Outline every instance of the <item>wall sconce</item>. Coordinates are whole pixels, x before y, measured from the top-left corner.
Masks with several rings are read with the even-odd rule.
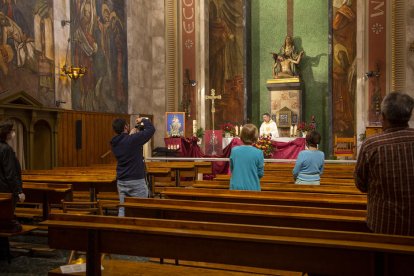
[[[65,64],[63,65],[61,70],[63,74],[74,80],[78,80],[77,79],[82,77],[86,74],[87,70],[87,68],[81,65],[79,66],[74,66],[72,62],[72,65],[68,66],[68,61],[67,63],[68,58],[69,46],[72,40],[71,41],[70,35],[68,41],[68,42],[65,59]],[[62,20],[61,22],[62,28],[66,25],[70,25],[71,21],[69,20]]]
[[[56,100],[55,103],[56,107],[60,107],[61,104],[65,104],[67,102],[60,100]]]

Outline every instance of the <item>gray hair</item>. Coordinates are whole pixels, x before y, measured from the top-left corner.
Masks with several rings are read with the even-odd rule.
[[[410,95],[399,92],[392,92],[385,96],[381,104],[381,111],[385,118],[392,124],[403,124],[408,122],[411,118],[412,112],[414,105],[414,100]]]

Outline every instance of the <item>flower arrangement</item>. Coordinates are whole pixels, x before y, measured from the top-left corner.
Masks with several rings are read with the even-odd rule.
[[[225,133],[230,133],[231,136],[235,136],[235,126],[233,124],[229,123],[226,123],[222,125],[223,135],[227,134]]]
[[[297,130],[303,132],[311,131],[315,130],[315,125],[311,123],[307,124],[306,122],[300,122],[297,127]]]
[[[271,138],[270,136],[260,136],[256,143],[252,145],[261,150],[262,150],[265,158],[271,158],[274,150],[274,147],[272,143]]]

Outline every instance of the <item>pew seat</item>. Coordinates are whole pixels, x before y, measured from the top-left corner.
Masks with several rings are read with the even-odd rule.
[[[124,275],[158,276],[160,275],[179,276],[190,276],[197,275],[214,276],[218,275],[229,276],[247,276],[253,273],[260,275],[281,275],[298,276],[302,274],[298,272],[291,272],[268,269],[254,269],[246,267],[222,266],[208,266],[201,264],[190,262],[185,262],[185,264],[175,265],[166,263],[162,264],[150,261],[148,262],[139,262],[123,260],[111,260],[105,259],[102,264],[104,268],[103,273],[105,275],[119,276]],[[85,275],[85,273],[75,273],[63,274],[60,268],[56,268],[48,273],[49,276],[76,275]]]
[[[414,237],[397,236],[366,233],[262,226],[240,225],[223,223],[201,222],[132,218],[123,218],[103,216],[78,216],[61,214],[63,215],[53,215],[42,224],[49,226],[48,241],[51,248],[87,251],[87,275],[101,275],[101,252],[110,253],[216,263],[247,266],[331,275],[409,275],[414,261]]]

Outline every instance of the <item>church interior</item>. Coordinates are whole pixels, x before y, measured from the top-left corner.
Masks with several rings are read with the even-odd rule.
[[[382,101],[391,92],[401,92],[414,97],[414,1],[414,0],[362,1],[350,0],[45,0],[0,0],[0,121],[12,120],[16,136],[10,143],[21,166],[25,201],[13,206],[13,196],[0,191],[0,275],[124,275],[128,274],[151,275],[251,275],[409,275],[414,257],[414,237],[372,233],[365,223],[367,212],[367,194],[355,186],[356,164],[364,140],[383,133]],[[113,122],[120,117],[133,129],[139,118],[149,119],[156,132],[142,148],[150,199],[128,197],[120,203],[117,185],[117,157],[112,150]],[[264,152],[264,173],[260,179],[261,191],[250,192],[229,190],[232,166],[229,162],[232,148],[242,145],[242,129],[245,124],[255,125],[261,134],[255,146]],[[316,130],[321,136],[315,148],[324,154],[325,164],[319,185],[294,185],[292,170],[301,151],[309,149],[307,137]],[[10,219],[22,226],[15,232],[1,228]],[[117,217],[119,207],[125,208],[126,218]],[[414,128],[414,117],[407,123]],[[273,131],[265,126],[274,123]]]

